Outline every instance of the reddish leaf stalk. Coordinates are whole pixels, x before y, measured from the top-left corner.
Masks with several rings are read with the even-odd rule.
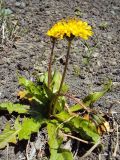
[[[71,40],[68,40],[68,48],[67,52],[65,65],[63,73],[61,82],[58,92],[58,97],[60,93],[61,92],[62,86],[64,82],[65,77],[67,69],[69,57],[71,44]]]
[[[52,41],[52,47],[50,56],[49,60],[48,69],[48,88],[50,88],[51,78],[51,69],[53,56],[54,51],[53,53],[55,45],[55,39],[53,37],[51,43]]]

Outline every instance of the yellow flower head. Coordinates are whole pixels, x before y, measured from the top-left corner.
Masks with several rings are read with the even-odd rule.
[[[91,26],[88,25],[87,22],[82,21],[76,18],[71,18],[67,19],[64,19],[60,21],[58,21],[49,31],[48,29],[47,35],[54,38],[59,39],[63,39],[65,37],[79,37],[83,39],[87,40],[89,36],[92,36],[93,34]]]
[[[34,100],[32,99],[34,98],[29,95],[28,94],[24,89],[23,91],[19,91],[17,95],[19,98],[20,99],[28,99],[30,101]]]
[[[26,91],[19,91],[17,95],[19,98],[20,99],[26,98],[25,97],[27,93]]]

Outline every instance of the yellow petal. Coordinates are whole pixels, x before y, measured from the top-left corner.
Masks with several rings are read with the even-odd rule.
[[[19,99],[23,99],[26,95],[26,91],[19,91],[17,95],[19,98]]]

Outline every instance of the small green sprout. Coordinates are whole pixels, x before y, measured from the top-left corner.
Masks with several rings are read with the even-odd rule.
[[[102,31],[103,30],[107,29],[109,25],[108,22],[104,21],[100,23],[99,27]]]
[[[79,76],[80,74],[80,67],[77,65],[73,65],[74,75]]]

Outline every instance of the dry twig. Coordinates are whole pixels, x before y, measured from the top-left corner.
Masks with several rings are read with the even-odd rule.
[[[71,99],[77,103],[84,109],[88,112],[90,112],[90,109],[83,104],[83,102],[79,101],[81,100],[77,98],[72,95],[68,94],[60,94],[61,96],[65,96]]]
[[[60,127],[61,126],[66,123],[68,122],[76,116],[73,116],[71,117],[65,121],[59,124],[57,128],[56,127],[56,132]]]
[[[118,124],[116,124],[116,133],[117,131],[116,143],[113,155],[113,157],[116,157],[116,154],[118,150],[119,146],[119,134],[118,127],[119,129]]]
[[[101,143],[100,140],[96,143],[96,144],[91,147],[81,158],[81,160],[91,154],[92,151]]]
[[[26,159],[29,160],[28,151],[29,146],[30,142],[29,139],[26,147]]]
[[[77,155],[79,150],[80,142],[78,140],[77,144],[77,148],[74,154],[74,159],[75,159]]]
[[[62,132],[63,136],[69,137],[73,139],[77,140],[84,143],[88,144],[89,142],[82,139],[76,137],[68,134],[63,133]]]

